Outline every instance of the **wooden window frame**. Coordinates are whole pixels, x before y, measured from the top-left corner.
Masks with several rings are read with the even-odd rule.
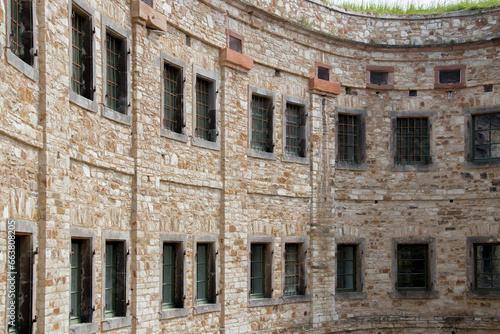
[[[336,258],[335,262],[336,284],[336,299],[363,299],[367,297],[367,293],[364,290],[364,281],[365,259],[364,255],[366,242],[364,238],[336,238]],[[355,252],[354,255],[354,274],[353,281],[354,285],[353,289],[340,289],[338,280],[339,264],[338,260],[339,254],[339,247],[346,247],[344,246],[354,247]]]
[[[248,121],[248,155],[251,157],[274,160],[277,158],[276,147],[275,148],[276,140],[275,122],[276,117],[275,112],[275,93],[264,89],[252,86],[249,86]],[[267,126],[265,132],[265,143],[266,147],[262,150],[254,148],[252,144],[254,140],[253,134],[254,130],[253,125],[253,105],[254,97],[267,99],[268,102],[267,107]]]

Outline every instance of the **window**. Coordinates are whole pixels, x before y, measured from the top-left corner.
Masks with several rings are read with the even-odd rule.
[[[400,291],[429,291],[428,262],[428,244],[400,244],[397,249],[398,259],[398,269],[397,273],[398,289]]]
[[[262,237],[249,237],[248,258],[248,288],[249,306],[261,306],[273,304],[272,296],[273,292],[273,254],[274,239],[271,237]]]
[[[70,263],[71,261],[70,282],[70,323],[73,324],[87,323],[92,322],[93,311],[92,310],[92,254],[91,239],[72,239],[71,244]]]
[[[336,167],[340,169],[354,169],[361,170],[366,169],[365,144],[366,110],[359,109],[341,108],[337,107],[335,110],[336,132]]]
[[[33,1],[29,0],[9,0],[10,4],[10,46],[13,54],[15,55],[28,65],[33,66],[35,54],[34,47],[34,18]]]
[[[327,81],[331,80],[330,79],[330,68],[319,66],[317,68],[317,78]]]
[[[9,250],[8,280],[8,320],[8,333],[32,333],[32,310],[33,260],[33,255],[31,235],[25,235],[17,233],[14,235],[9,235],[9,246],[14,243],[14,251]]]
[[[102,48],[105,54],[102,58],[103,62],[103,86],[104,90],[103,95],[104,100],[103,111],[103,116],[116,122],[128,125],[132,125],[132,117],[128,115],[129,101],[129,56],[130,52],[128,44],[130,37],[130,33],[126,30],[103,15],[102,20],[103,24],[102,35]]]
[[[196,303],[199,304],[216,303],[216,277],[214,243],[198,243],[196,250]]]
[[[472,115],[473,127],[473,147],[472,151],[473,155],[473,160],[477,161],[486,160],[491,160],[500,159],[500,112],[498,113]]]
[[[193,114],[194,133],[193,140],[193,144],[199,146],[212,149],[220,149],[220,142],[218,139],[218,122],[216,97],[218,92],[217,87],[218,78],[217,74],[195,66],[193,66],[194,72],[194,78],[195,88],[194,86],[195,97],[193,100],[193,107],[195,111]]]
[[[306,145],[307,141],[306,136],[306,122],[307,118],[306,113],[303,106],[287,103],[286,108],[286,132],[285,153],[290,156],[297,157],[305,157],[307,148]]]
[[[444,66],[436,66],[434,69],[434,88],[439,88],[443,89],[450,88],[456,88],[465,87],[465,73],[466,65],[446,65]]]
[[[105,318],[120,317],[126,316],[126,266],[125,241],[107,241],[105,247],[105,281]]]
[[[474,244],[474,260],[475,290],[480,291],[500,291],[500,244],[496,243],[496,244],[491,243],[489,244]]]
[[[172,242],[163,243],[162,270],[162,309],[181,308],[184,306],[183,293],[184,295],[184,263],[183,248],[180,242],[173,243]]]
[[[274,132],[274,93],[270,92],[269,91],[251,86],[250,91],[251,97],[249,123],[250,121],[249,152],[249,156],[274,159],[276,155],[274,149],[275,145]]]
[[[266,263],[265,244],[253,244],[251,247],[251,283],[250,294],[252,298],[264,298],[266,289]]]
[[[359,299],[366,298],[366,292],[364,292],[364,260],[365,238],[337,238],[336,241],[337,245],[336,254],[336,299]]]
[[[71,38],[72,44],[72,70],[71,87],[73,92],[90,100],[93,100],[94,91],[93,82],[94,78],[93,69],[93,30],[91,17],[89,15],[75,7],[72,12],[71,18],[72,26],[72,34]]]
[[[437,112],[402,112],[394,111],[390,113],[392,120],[392,142],[391,151],[393,162],[392,170],[406,171],[417,170],[427,171],[428,170],[435,170],[436,166],[433,161],[431,135],[433,118]]]
[[[163,117],[163,128],[176,133],[182,133],[185,126],[184,122],[183,103],[184,82],[183,78],[182,69],[181,69],[165,62],[163,72],[163,111],[164,109]]]
[[[273,123],[272,121],[273,107],[271,99],[263,96],[252,95],[252,131],[251,148],[258,151],[269,152],[273,152],[274,146],[272,138],[273,138]]]
[[[303,275],[304,275],[302,263],[302,258],[301,249],[302,245],[297,243],[289,243],[285,245],[285,273],[284,292],[284,296],[291,296],[300,295],[304,294],[304,290]]]
[[[359,115],[338,114],[338,123],[337,127],[338,135],[338,149],[339,147],[338,156],[338,161],[341,162],[355,164],[359,163],[360,157],[359,142],[360,126]]]
[[[369,65],[367,68],[367,88],[378,89],[394,89],[394,68],[391,66],[386,66]]]
[[[396,138],[397,142],[396,153],[396,164],[401,165],[425,165],[429,164],[430,158],[430,148],[428,118],[397,118],[397,129]]]
[[[243,40],[244,42],[243,36],[240,35],[233,32],[233,31],[228,30],[226,31],[227,37],[227,44],[228,48],[239,53],[243,53]]]
[[[357,291],[356,280],[357,274],[356,270],[357,266],[356,262],[357,246],[355,245],[338,245],[337,250],[337,292],[352,292]]]
[[[392,266],[393,272],[392,278],[395,291],[390,294],[392,298],[436,298],[438,295],[435,289],[436,262],[435,249],[435,238],[394,238],[392,244],[394,257]]]

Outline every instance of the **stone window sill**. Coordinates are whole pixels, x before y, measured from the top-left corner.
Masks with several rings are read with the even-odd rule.
[[[277,158],[277,157],[276,153],[272,152],[267,152],[259,151],[252,149],[250,149],[248,153],[248,156],[251,157],[263,159],[272,160],[276,160]]]
[[[339,300],[358,299],[366,299],[367,297],[367,293],[365,292],[337,292],[335,296],[335,299]]]
[[[193,145],[196,146],[213,150],[215,150],[219,151],[220,149],[220,142],[218,141],[215,142],[202,139],[201,138],[193,137],[192,142]]]
[[[500,291],[468,291],[466,295],[467,295],[468,298],[473,298],[492,299],[500,299]]]
[[[391,292],[390,294],[390,298],[407,299],[432,299],[439,298],[438,292],[436,291],[397,291],[395,292]]]
[[[349,170],[356,170],[360,171],[367,170],[367,166],[366,163],[360,163],[356,164],[356,163],[337,162],[336,166],[336,169]]]
[[[69,94],[69,98],[70,102],[80,107],[89,111],[97,113],[98,111],[98,106],[96,102],[88,99],[70,90]]]
[[[37,69],[33,66],[31,66],[26,63],[18,57],[9,49],[7,49],[6,56],[7,62],[10,64],[29,78],[34,81],[38,81],[38,73]]]
[[[72,334],[90,334],[97,333],[98,329],[98,324],[94,322],[92,323],[86,323],[76,324],[70,325],[70,328],[69,333]]]
[[[103,116],[118,123],[131,126],[132,124],[132,118],[128,115],[120,113],[112,109],[103,106],[102,113]]]
[[[272,306],[278,304],[279,304],[279,300],[278,300],[274,298],[256,298],[254,299],[249,299],[248,303],[248,307],[255,307]]]
[[[437,166],[433,163],[432,164],[422,165],[392,165],[390,169],[392,171],[407,171],[411,172],[418,171],[435,171],[437,170]]]
[[[221,310],[221,304],[219,303],[214,303],[212,304],[206,304],[198,305],[194,306],[194,314],[202,314],[207,313],[216,312]]]
[[[163,309],[159,312],[160,316],[160,320],[170,319],[179,317],[183,317],[188,315],[188,309],[186,308],[176,308],[174,309]]]
[[[164,137],[182,142],[186,143],[188,141],[188,137],[186,134],[182,133],[178,133],[165,129],[161,128],[160,131],[161,136]]]
[[[296,295],[292,296],[283,296],[282,299],[282,303],[284,304],[297,303],[310,302],[311,300],[311,299],[310,295]]]
[[[292,156],[285,154],[284,153],[282,160],[282,161],[287,162],[303,164],[308,165],[309,163],[309,159],[307,156],[305,157]]]
[[[117,317],[106,319],[102,321],[101,322],[102,331],[106,331],[131,326],[131,320],[130,316],[125,316],[127,317]]]

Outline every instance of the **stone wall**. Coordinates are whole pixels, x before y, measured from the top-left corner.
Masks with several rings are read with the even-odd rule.
[[[363,14],[341,10],[318,0],[267,1],[213,0],[154,1],[154,12],[164,29],[132,13],[137,0],[86,1],[94,10],[95,108],[86,108],[70,99],[70,7],[65,0],[36,1],[38,55],[33,69],[16,67],[3,49],[0,58],[0,232],[6,235],[8,219],[38,227],[34,285],[35,333],[65,333],[77,331],[68,321],[70,310],[70,248],[72,227],[94,233],[92,318],[97,332],[128,333],[276,333],[280,332],[309,333],[353,332],[396,333],[444,332],[492,333],[499,330],[498,299],[469,296],[467,237],[499,237],[499,167],[470,168],[466,162],[467,120],[464,110],[471,108],[500,108],[498,9],[414,17]],[[436,295],[431,298],[394,298],[392,241],[396,238],[434,240]],[[434,168],[424,171],[396,171],[392,163],[391,117],[395,112],[432,114],[431,142]],[[128,121],[105,113],[105,24],[115,24],[129,33],[130,67]],[[127,313],[122,326],[106,331],[112,322],[104,317],[103,277],[105,240],[127,239]],[[335,108],[366,110],[366,169],[340,169],[336,162]],[[185,240],[185,307],[173,316],[161,315],[161,240]],[[162,130],[162,75],[164,55],[185,63],[184,84],[185,125],[183,136],[174,137]],[[364,239],[364,285],[361,298],[341,299],[336,292],[336,243],[340,240]],[[274,157],[253,157],[249,147],[251,98],[250,87],[274,92]],[[218,131],[217,144],[207,148],[195,140],[195,74],[200,68],[217,76],[216,102]],[[308,115],[308,144],[306,158],[294,162],[284,155],[284,107],[289,96],[304,102]],[[216,249],[217,303],[206,310],[196,304],[196,242],[213,241]],[[272,292],[268,299],[250,299],[249,274],[250,246],[254,241],[272,244]],[[306,272],[306,295],[295,298],[284,297],[284,243],[303,242]],[[254,61],[252,69],[220,61],[220,50],[226,46],[226,29],[245,37],[243,53]],[[435,66],[464,65],[465,86],[449,89],[435,89]],[[310,89],[309,79],[315,76],[315,63],[331,66],[332,81],[341,84],[340,95]],[[394,85],[393,89],[367,89],[367,66],[393,66]],[[0,266],[0,325],[6,322],[6,266]],[[0,44],[7,45],[7,6],[3,1],[0,7]],[[0,260],[6,260],[7,238],[0,238]]]

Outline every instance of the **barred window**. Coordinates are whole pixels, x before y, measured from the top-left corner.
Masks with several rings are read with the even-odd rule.
[[[35,54],[34,49],[33,1],[29,0],[10,0],[10,7],[11,11],[10,22],[10,40],[12,51],[19,58],[30,66],[34,66],[34,58]]]
[[[252,95],[252,122],[251,127],[252,131],[251,136],[251,148],[258,151],[267,152],[274,152],[273,131],[273,110],[272,99],[258,95]]]
[[[398,291],[429,291],[429,275],[428,244],[399,244],[397,247],[397,281]]]
[[[475,285],[475,289],[479,291],[500,291],[500,244],[492,244],[474,244],[474,265]]]
[[[301,259],[300,250],[300,245],[295,243],[285,244],[285,273],[284,296],[290,296],[303,294],[301,287],[301,278],[300,257]]]
[[[93,84],[93,60],[92,37],[93,36],[92,21],[90,17],[82,12],[73,10],[72,15],[72,70],[71,87],[74,92],[88,99],[93,100],[94,91]]]
[[[500,159],[500,113],[493,113],[491,114],[487,114],[473,115],[472,120],[473,118],[473,160],[477,161],[486,160],[495,160]]]
[[[396,133],[396,149],[395,162],[399,165],[426,165],[430,163],[430,147],[428,118],[397,118]]]
[[[286,120],[286,134],[285,151],[287,155],[299,157],[305,157],[307,148],[306,146],[307,142],[306,135],[306,114],[303,106],[287,103],[285,116]]]
[[[121,113],[126,114],[127,110],[127,85],[127,60],[126,42],[125,40],[108,33],[106,35],[106,106],[109,108]]]
[[[195,131],[196,137],[209,141],[216,142],[216,111],[214,106],[215,94],[211,92],[216,90],[213,88],[214,82],[197,77],[196,82],[196,127]]]
[[[266,289],[266,259],[265,244],[251,244],[251,273],[250,282],[251,280],[250,294],[252,298],[264,298]]]
[[[357,245],[338,245],[337,250],[337,292],[353,292],[357,291],[357,265],[356,261],[357,253]]]
[[[360,162],[360,139],[359,141],[360,133],[360,117],[356,115],[338,114],[338,122],[337,127],[338,135],[337,134],[338,141],[338,161],[341,162],[356,164]]]
[[[105,318],[109,318],[126,315],[126,266],[125,241],[107,241],[105,248],[105,271],[104,275],[105,289]]]
[[[233,50],[239,53],[242,53],[242,40],[234,36],[230,35],[229,34],[228,43],[229,49]]]
[[[182,75],[182,70],[169,64],[165,63],[163,72],[164,88],[164,104],[163,127],[168,130],[178,133],[182,133],[184,127],[183,110],[183,85],[184,83]]]

